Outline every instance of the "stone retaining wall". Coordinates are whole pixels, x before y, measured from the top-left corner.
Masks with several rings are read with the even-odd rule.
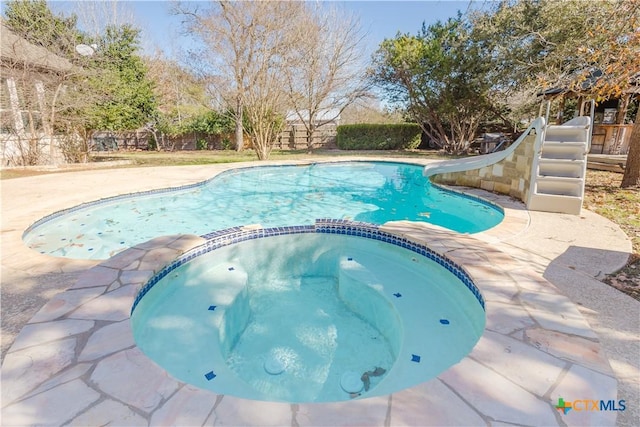
[[[480,168],[465,171],[436,174],[431,178],[434,183],[450,185],[473,187],[508,195],[526,202],[530,189],[531,171],[534,155],[535,135],[528,135],[514,151],[504,159],[492,165]]]

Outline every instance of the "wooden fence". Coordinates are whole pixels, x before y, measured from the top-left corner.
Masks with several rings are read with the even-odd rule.
[[[307,142],[307,131],[303,124],[291,124],[281,133],[273,149],[288,150],[304,150],[309,148]],[[316,130],[313,139],[313,149],[324,148],[328,149],[337,147],[336,143],[337,125],[329,123]]]
[[[210,135],[202,133],[191,133],[177,137],[164,137],[163,146],[166,150],[174,151],[203,149],[216,150],[233,148],[234,135]],[[93,149],[97,151],[110,150],[114,148],[128,150],[150,150],[150,143],[153,139],[151,132],[141,130],[139,131],[114,134],[113,136],[102,133],[95,136]],[[288,125],[276,140],[273,148],[280,150],[307,150],[307,134],[304,125],[300,124]],[[337,126],[333,124],[328,124],[316,130],[313,140],[313,148],[337,148],[336,142]],[[108,140],[115,139],[115,147],[111,142],[104,143]],[[245,137],[245,144],[250,140]],[[248,150],[250,147],[245,146]]]

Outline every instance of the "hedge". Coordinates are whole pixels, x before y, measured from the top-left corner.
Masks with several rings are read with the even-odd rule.
[[[421,129],[417,124],[407,123],[401,124],[365,124],[343,125],[337,127],[337,144],[340,149],[347,150],[383,150],[414,149],[418,147],[421,141]]]

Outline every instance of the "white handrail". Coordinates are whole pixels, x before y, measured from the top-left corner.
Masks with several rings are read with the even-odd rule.
[[[544,138],[545,122],[545,117],[539,117],[534,120],[518,139],[509,147],[502,151],[484,155],[477,156],[458,159],[447,160],[431,163],[425,166],[423,170],[423,175],[428,177],[440,173],[457,172],[481,168],[498,162],[509,156],[530,133],[534,129],[536,133],[536,145],[540,146]]]

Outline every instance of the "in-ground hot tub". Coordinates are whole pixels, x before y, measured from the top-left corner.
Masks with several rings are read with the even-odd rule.
[[[206,244],[194,249],[163,269],[146,284],[136,299],[131,316],[136,343],[147,355],[178,379],[218,393],[259,400],[295,402],[326,402],[388,394],[431,379],[467,355],[480,337],[485,325],[484,301],[475,285],[460,267],[425,247],[380,231],[376,226],[345,221],[317,221],[316,225],[250,230],[234,229],[213,233]]]

